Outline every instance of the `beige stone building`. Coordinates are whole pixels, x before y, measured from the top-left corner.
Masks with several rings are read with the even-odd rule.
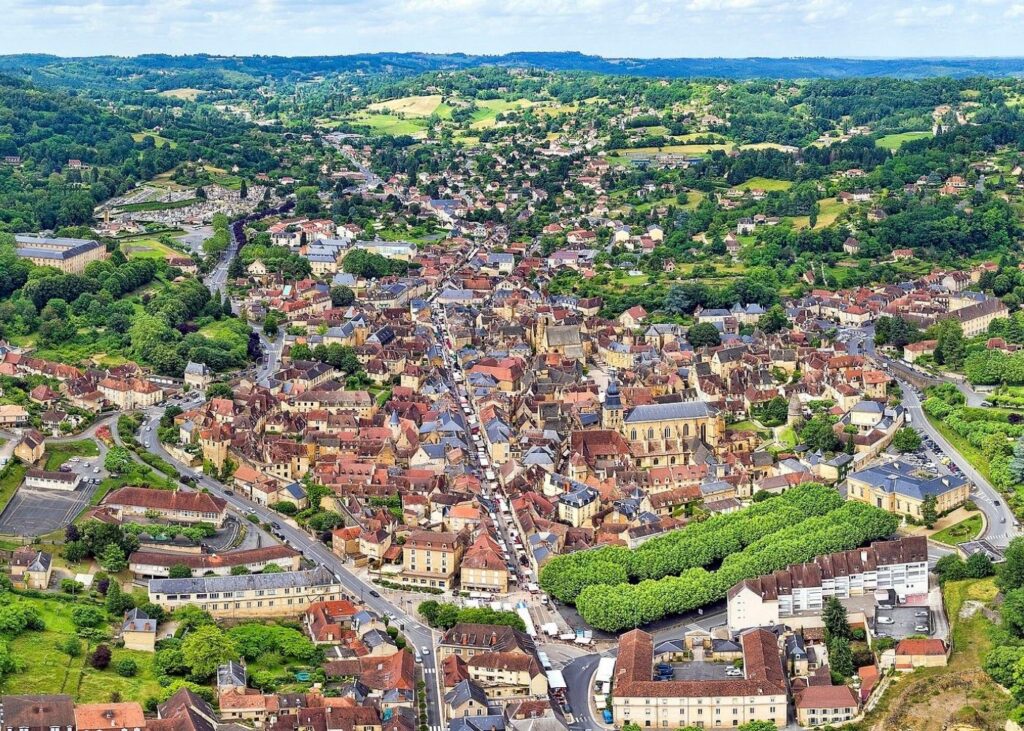
[[[898,460],[887,464],[880,465],[849,474],[847,478],[848,487],[847,494],[848,499],[867,503],[895,514],[909,516],[919,520],[922,518],[922,506],[927,496],[934,496],[936,501],[936,511],[941,514],[960,506],[970,497],[970,482],[959,476],[930,473]]]
[[[421,531],[413,531],[408,537],[403,547],[403,577],[406,582],[416,584],[449,589],[454,585],[466,547],[467,537],[465,533]]]
[[[147,615],[143,610],[135,608],[125,613],[125,619],[122,625],[121,635],[125,648],[135,650],[150,652],[155,652],[155,641],[158,623]]]
[[[461,588],[465,591],[484,591],[502,594],[507,593],[509,574],[499,546],[487,533],[482,532],[466,552],[462,560],[460,578]]]
[[[180,579],[154,579],[149,582],[149,599],[169,612],[181,606],[196,606],[209,612],[215,617],[288,617],[301,615],[313,602],[343,599],[343,588],[331,572],[324,568],[319,567],[308,571]]]
[[[689,463],[694,454],[704,445],[714,450],[725,431],[725,422],[718,410],[701,401],[644,404],[633,408],[625,416],[619,431],[631,444],[637,467],[653,467]]]
[[[630,631],[620,637],[618,658],[613,681],[613,715],[616,726],[632,723],[644,728],[675,729],[688,726],[704,728],[732,728],[755,720],[771,722],[780,727],[786,726],[788,705],[786,676],[776,637],[765,629],[754,629],[743,633],[740,638],[743,654],[743,673],[742,677],[710,680],[687,680],[658,682],[653,680],[654,644],[653,636],[640,630]]]
[[[209,522],[220,528],[226,517],[226,500],[206,493],[150,489],[141,487],[123,487],[113,491],[103,501],[103,505],[116,511],[119,517],[145,517],[149,514],[156,514],[165,520],[178,523],[190,523]]]
[[[17,255],[39,266],[47,266],[56,268],[66,273],[81,273],[90,262],[107,258],[106,248],[94,240],[63,238],[41,237],[25,235],[15,235]]]
[[[829,686],[815,686],[808,686],[797,694],[795,704],[798,722],[801,726],[810,727],[844,723],[853,719],[858,713],[859,705],[852,691],[847,685]]]

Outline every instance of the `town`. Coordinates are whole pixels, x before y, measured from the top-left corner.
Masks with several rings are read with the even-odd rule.
[[[0,725],[6,731],[267,729],[271,731],[455,731],[833,727],[912,728],[933,683],[957,709],[979,699],[965,729],[1015,714],[1024,660],[1024,499],[1023,259],[1020,253],[1024,158],[1011,135],[973,104],[914,102],[931,128],[892,142],[882,121],[817,130],[769,147],[742,141],[743,110],[727,106],[748,82],[704,84],[718,102],[693,94],[677,104],[560,103],[548,96],[466,100],[472,75],[445,71],[448,92],[420,78],[416,96],[363,95],[298,132],[279,133],[272,115],[301,111],[295,98],[217,106],[226,139],[245,133],[244,143],[205,147],[204,159],[185,157],[195,107],[185,101],[135,139],[153,174],[116,187],[75,221],[24,212],[0,234],[0,637]],[[102,186],[109,164],[80,152],[51,172],[76,185]],[[558,73],[493,70],[505,84],[556,88]],[[29,178],[37,173],[29,147],[4,161],[4,175]],[[609,75],[605,92],[620,102],[629,97]]]

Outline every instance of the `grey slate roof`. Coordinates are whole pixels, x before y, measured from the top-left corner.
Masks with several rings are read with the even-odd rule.
[[[188,594],[233,591],[238,591],[325,586],[338,583],[335,577],[326,568],[319,567],[306,571],[286,572],[267,574],[259,574],[172,579],[152,579],[149,584],[150,593],[158,594]]]
[[[677,419],[686,419],[707,418],[714,414],[712,408],[702,401],[639,405],[633,408],[625,418],[625,423],[636,423],[652,421],[659,421]]]

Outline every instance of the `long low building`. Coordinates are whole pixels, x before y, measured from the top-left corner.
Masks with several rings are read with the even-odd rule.
[[[78,486],[81,478],[77,473],[71,472],[50,471],[35,469],[31,469],[26,472],[25,481],[25,486],[31,488],[51,489],[67,491],[74,491]]]
[[[135,551],[129,558],[130,569],[137,578],[168,578],[171,567],[185,565],[196,575],[228,576],[235,567],[243,567],[250,573],[262,571],[267,565],[275,565],[286,571],[298,571],[300,564],[301,553],[285,545],[274,545],[265,547],[227,552],[219,554],[196,554],[171,551],[159,551],[143,550]]]
[[[786,674],[783,666],[777,638],[766,629],[753,629],[742,634],[739,639],[743,657],[743,676],[725,679],[657,681],[653,680],[654,636],[641,630],[630,631],[620,637],[618,655],[613,684],[613,715],[616,728],[631,722],[641,727],[676,729],[691,726],[703,728],[733,727],[753,721],[768,721],[781,728],[787,724],[788,699]]]
[[[123,487],[113,491],[103,501],[103,505],[114,510],[118,518],[131,517],[144,517],[155,514],[166,520],[177,523],[194,523],[207,522],[219,527],[223,524],[227,514],[227,504],[224,499],[202,492],[188,492],[180,490],[163,490],[139,487]]]
[[[846,598],[884,589],[892,589],[899,595],[919,595],[928,593],[928,563],[927,540],[921,535],[890,541],[877,541],[867,547],[818,556],[811,562],[791,565],[785,569],[737,583],[728,592],[728,625],[731,632],[747,628],[779,624],[781,619],[805,612],[821,612],[825,599],[831,596]]]
[[[149,600],[170,611],[182,606],[196,606],[216,617],[240,617],[297,616],[302,613],[314,602],[344,599],[342,585],[330,571],[320,566],[311,570],[265,574],[177,579],[154,579],[149,582]]]

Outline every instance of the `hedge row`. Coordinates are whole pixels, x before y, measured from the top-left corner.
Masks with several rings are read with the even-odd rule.
[[[822,554],[855,548],[868,542],[891,535],[897,529],[899,521],[896,517],[866,504],[850,502],[826,514],[799,521],[787,528],[748,544],[743,550],[724,559],[718,571],[710,572],[703,568],[691,568],[680,575],[633,583],[587,585],[578,595],[576,605],[581,617],[596,629],[614,632],[659,620],[668,615],[686,612],[724,598],[731,587],[741,580],[773,572],[791,564],[804,562]]]
[[[843,504],[843,500],[837,491],[816,483],[809,483],[788,491],[779,496],[734,513],[718,515],[650,540],[633,551],[623,547],[606,547],[554,557],[541,571],[540,582],[543,589],[562,602],[572,603],[585,587],[597,584],[620,584],[677,575],[693,568],[709,566],[741,550],[748,545],[780,531],[810,516],[823,515]]]

